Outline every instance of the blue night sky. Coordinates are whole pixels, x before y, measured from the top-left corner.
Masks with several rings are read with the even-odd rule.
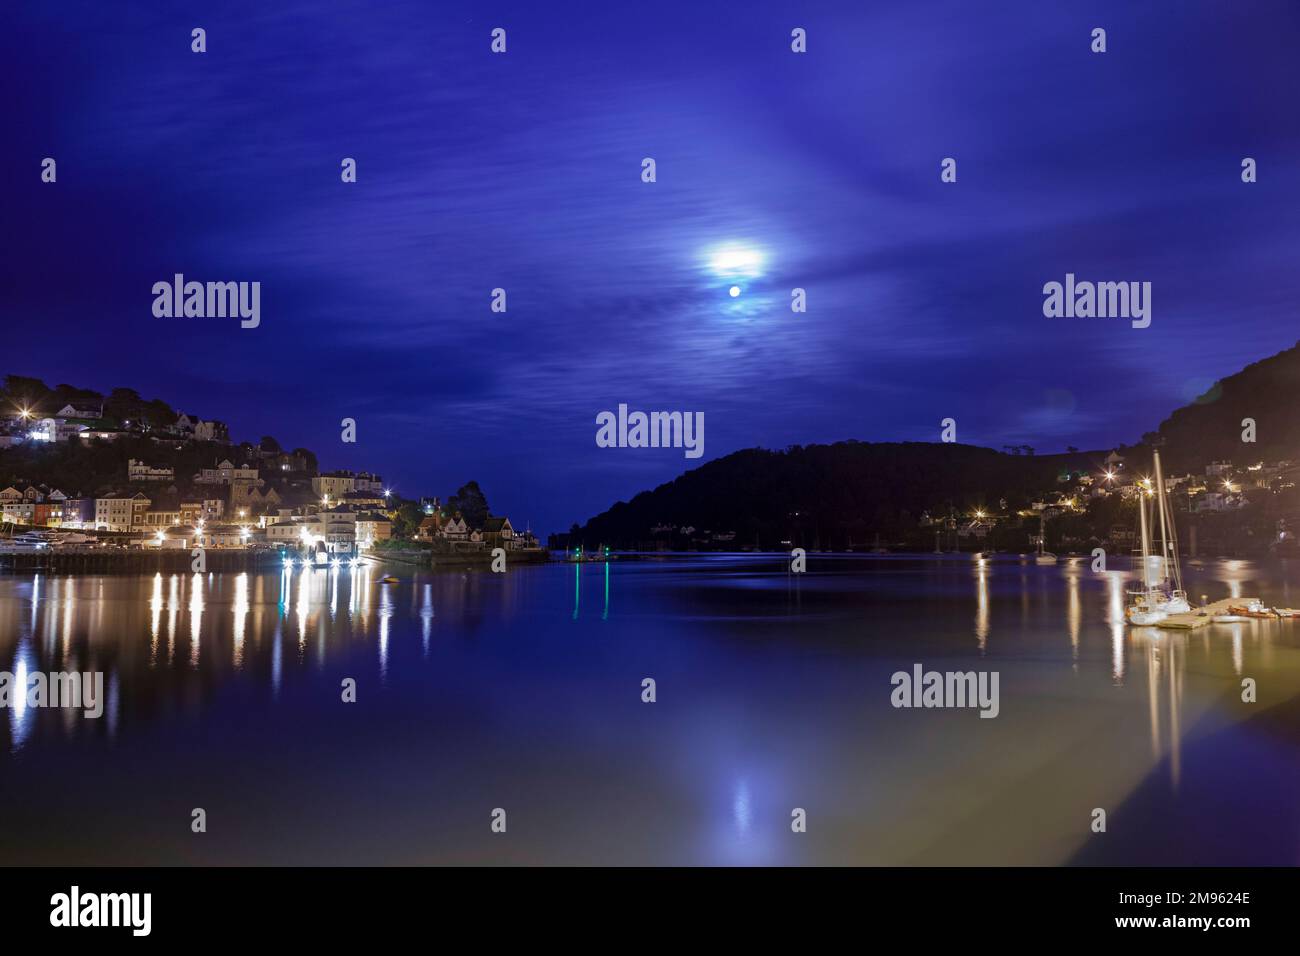
[[[481,481],[495,510],[544,535],[698,465],[676,449],[597,449],[595,414],[618,407],[705,412],[705,462],[740,448],[840,440],[937,440],[941,418],[955,416],[961,442],[1031,444],[1041,452],[1135,440],[1216,378],[1295,343],[1300,241],[1300,3],[1115,2],[438,4],[365,3],[8,3],[2,17],[3,371],[106,390],[121,385],[230,424],[234,437],[313,447],[324,467],[376,468],[404,495],[448,494],[470,477]],[[1151,281],[1153,325],[1139,331],[1121,319],[1045,319],[1041,286],[1069,271],[1083,279]],[[150,286],[178,271],[192,279],[261,281],[262,326],[242,331],[236,319],[154,318]],[[743,277],[737,299],[709,258],[725,246],[762,252],[762,274]],[[808,29],[808,54],[789,52],[792,27]],[[958,183],[940,183],[940,159],[958,159]],[[1259,183],[1240,182],[1242,157],[1258,159]],[[58,184],[39,182],[43,157],[58,159]],[[340,443],[342,417],[358,420],[358,444]],[[340,183],[341,158],[356,157],[359,182]],[[508,30],[508,53],[490,53],[490,30]],[[208,53],[190,53],[192,27],[207,29]],[[790,312],[792,287],[807,288],[808,313]],[[1107,28],[1108,53],[1089,51],[1094,26]],[[490,312],[490,291],[507,289],[509,312]],[[657,159],[657,183],[640,182],[645,156]]]

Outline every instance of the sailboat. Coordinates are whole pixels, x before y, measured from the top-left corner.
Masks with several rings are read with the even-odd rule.
[[[1141,590],[1129,592],[1132,601],[1125,614],[1132,625],[1143,626],[1155,624],[1173,614],[1189,612],[1190,608],[1182,583],[1174,521],[1166,493],[1159,453],[1155,451],[1152,456],[1156,488],[1154,494],[1139,494],[1138,504],[1142,551],[1141,558]],[[1158,523],[1161,549],[1158,555],[1152,553],[1152,536]],[[1151,505],[1153,516],[1149,522],[1147,498],[1153,498]]]
[[[1040,515],[1040,532],[1037,542],[1037,552],[1035,558],[1036,564],[1043,565],[1055,565],[1057,562],[1057,556],[1053,553],[1045,551],[1045,516]]]

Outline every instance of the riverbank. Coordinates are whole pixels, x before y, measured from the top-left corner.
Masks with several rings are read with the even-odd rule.
[[[447,569],[484,570],[490,568],[492,561],[492,552],[486,549],[469,551],[441,552],[415,548],[409,549],[385,548],[368,552],[366,556],[374,561],[424,569]],[[506,552],[507,567],[523,564],[542,564],[550,560],[550,553],[543,548],[510,550]]]

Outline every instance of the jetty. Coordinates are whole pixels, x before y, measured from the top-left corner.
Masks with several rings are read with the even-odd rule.
[[[1211,624],[1213,616],[1230,614],[1229,608],[1247,606],[1257,599],[1246,597],[1223,599],[1201,607],[1192,608],[1189,612],[1170,614],[1155,625],[1162,628],[1188,630],[1197,628]]]

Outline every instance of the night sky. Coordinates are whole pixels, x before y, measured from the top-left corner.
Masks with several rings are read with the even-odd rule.
[[[325,468],[376,468],[402,495],[446,494],[475,477],[496,510],[545,535],[734,449],[840,440],[938,440],[940,419],[955,416],[961,442],[1030,444],[1041,452],[1133,441],[1220,376],[1296,343],[1300,239],[1300,3],[1065,2],[433,4],[432,3],[8,3],[0,17],[3,355],[0,370],[105,390],[121,385],[230,425],[234,437],[313,447]],[[597,449],[595,415],[623,402],[637,409],[705,412],[705,458],[689,462],[678,449]],[[1152,282],[1153,324],[1137,331],[1124,319],[1045,319],[1041,286],[1069,272],[1084,279]],[[261,281],[262,326],[244,331],[236,319],[154,318],[150,286],[179,272],[192,279]],[[763,264],[737,279],[710,265],[719,248],[759,252]],[[358,444],[340,443],[342,417],[358,420]],[[340,182],[341,158],[357,158],[358,183]],[[790,52],[794,26],[808,30],[808,54]],[[490,53],[491,29],[507,29],[507,54]],[[940,183],[942,158],[957,158],[958,182]],[[44,156],[58,160],[58,183],[39,181]],[[808,312],[790,312],[790,289],[807,289]],[[507,289],[508,313],[489,311],[492,288]],[[1259,161],[1259,183],[1241,183],[1245,156]],[[1091,53],[1091,29],[1106,28],[1108,53]],[[194,26],[207,29],[207,53],[190,52]],[[642,158],[657,160],[657,183],[641,182]]]

